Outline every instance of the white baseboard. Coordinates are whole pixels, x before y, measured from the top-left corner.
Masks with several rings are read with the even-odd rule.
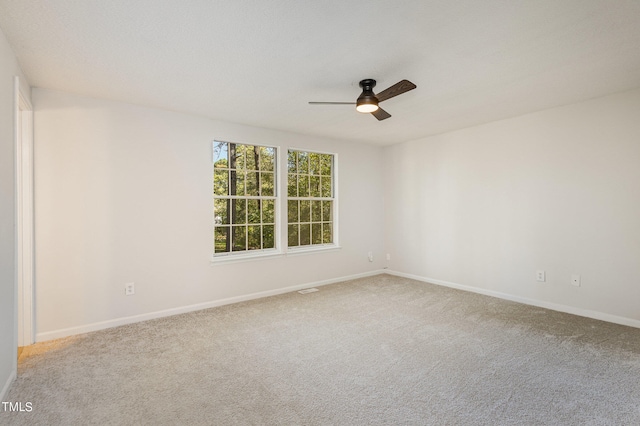
[[[633,327],[640,328],[640,321],[633,319],[585,309],[533,299],[526,298],[505,293],[440,280],[385,269],[385,273],[424,282],[480,294],[520,303],[575,315]]]
[[[300,290],[311,287],[316,287],[350,280],[382,274],[386,270],[377,270],[368,272],[308,283],[255,293],[181,307],[174,308],[143,314],[118,318],[110,320],[36,334],[36,342],[41,342],[59,338],[91,332],[114,327],[170,316],[226,305],[245,301],[267,297]]]
[[[11,386],[17,376],[17,374],[15,370],[13,370],[7,379],[1,391],[0,392],[0,401],[6,401],[5,397],[6,397]]]

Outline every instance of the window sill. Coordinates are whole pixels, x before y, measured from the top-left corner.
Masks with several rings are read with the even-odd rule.
[[[211,265],[234,263],[238,263],[247,261],[251,261],[264,259],[268,259],[278,257],[284,254],[279,250],[272,250],[274,251],[262,252],[258,253],[240,254],[231,254],[219,256],[212,256],[210,261]]]
[[[342,246],[335,245],[331,245],[319,246],[297,247],[288,249],[285,255],[288,256],[295,256],[299,255],[312,254],[322,252],[328,252],[341,250]]]
[[[338,251],[342,249],[342,246],[332,245],[326,245],[328,246],[309,247],[288,249],[286,253],[278,250],[260,253],[240,254],[233,254],[218,256],[212,256],[210,262],[211,266],[234,263],[238,263],[250,261],[271,259],[284,256],[296,256],[314,254],[326,252]]]

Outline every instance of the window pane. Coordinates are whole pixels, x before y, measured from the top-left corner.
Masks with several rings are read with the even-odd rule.
[[[308,200],[301,200],[300,203],[300,222],[309,222],[310,220],[310,201]]]
[[[312,244],[321,244],[322,242],[322,227],[321,223],[314,223],[311,225],[312,233]]]
[[[298,182],[298,196],[301,197],[305,197],[309,196],[309,176],[305,175],[299,175]]]
[[[320,159],[321,155],[316,153],[309,153],[309,173],[313,175],[319,175],[321,170]]]
[[[246,146],[246,170],[253,171],[258,170],[259,160],[259,147],[251,146]]]
[[[260,181],[261,193],[258,195],[265,196],[274,196],[275,194],[274,177],[274,173],[266,172],[262,172],[260,175]]]
[[[298,173],[304,174],[308,174],[309,172],[308,153],[304,152],[298,152]]]
[[[275,236],[277,231],[275,220],[277,175],[276,177],[277,148],[224,142],[214,142],[213,192],[214,204],[214,253],[237,252],[275,248]],[[297,197],[297,177],[294,175],[294,187]],[[293,154],[293,161],[297,162],[297,155]]]
[[[214,168],[224,168],[228,167],[228,147],[226,142],[216,142],[214,145]]]
[[[245,181],[246,191],[246,196],[258,196],[258,172],[249,171],[246,175]]]
[[[296,197],[298,196],[297,189],[297,175],[293,174],[289,174],[288,177],[288,196],[291,197]]]
[[[232,170],[230,173],[230,195],[245,196],[244,187],[245,187],[244,183],[245,179],[244,172],[236,171]]]
[[[315,200],[311,202],[311,215],[312,219],[310,219],[314,222],[321,222],[322,220],[322,202],[318,200]]]
[[[332,201],[322,201],[322,220],[325,221],[331,221],[332,219]]]
[[[297,225],[289,225],[288,228],[288,246],[291,247],[298,246],[299,244],[298,238],[299,234],[299,225],[295,224]]]
[[[275,234],[274,229],[275,231],[275,226],[273,225],[265,225],[262,227],[263,233],[263,248],[267,249],[268,248],[275,248]]]
[[[248,199],[247,202],[247,207],[248,223],[260,223],[260,200],[254,199]]]
[[[291,173],[296,173],[297,171],[297,153],[294,151],[289,151],[288,154],[288,172]]]
[[[217,253],[229,252],[230,248],[228,245],[230,233],[231,228],[227,226],[227,227],[215,227],[214,244],[214,252]]]
[[[296,200],[288,200],[288,223],[295,223],[299,222],[298,203],[300,203]]]
[[[275,149],[268,147],[260,147],[260,160],[259,169],[263,171],[275,171]]]
[[[229,174],[228,170],[214,170],[214,194],[216,195],[223,196],[228,195]]]
[[[323,233],[322,242],[325,244],[331,243],[333,242],[332,237],[332,223],[326,222],[324,223],[323,224]]]
[[[246,170],[247,168],[246,159],[248,155],[249,152],[250,154],[250,146],[241,144],[243,145],[238,145],[238,153],[237,168],[239,169]]]
[[[329,176],[332,175],[332,155],[326,154],[322,154],[320,159],[321,163],[321,174]]]
[[[235,169],[244,169],[244,146],[240,144],[235,144],[229,143],[229,154],[230,168]]]
[[[321,195],[320,180],[320,176],[311,176],[310,179],[310,196],[313,197],[320,197]]]
[[[262,209],[263,215],[262,219],[263,223],[268,224],[274,223],[275,221],[275,215],[274,208],[275,202],[272,200],[263,200],[262,203]]]
[[[287,203],[289,247],[333,243],[333,219],[334,175],[334,156],[330,154],[324,154],[300,151],[288,151],[288,195],[289,199]]]
[[[301,225],[300,226],[300,245],[309,245],[311,240],[310,235],[310,224],[303,224]]]
[[[246,232],[247,226],[233,226],[233,246],[232,251],[242,251],[246,250]]]
[[[248,226],[248,250],[256,250],[261,248],[261,228],[258,224],[257,226]]]
[[[332,197],[332,178],[329,176],[321,176],[321,196],[324,197],[328,198]]]
[[[232,223],[235,224],[242,224],[246,223],[246,200],[242,199],[233,199],[231,201]]]
[[[228,211],[230,207],[230,200],[226,199],[214,199],[214,224],[217,225],[225,224],[229,224],[229,218]]]

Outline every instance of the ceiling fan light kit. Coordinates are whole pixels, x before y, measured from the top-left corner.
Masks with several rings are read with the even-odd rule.
[[[370,113],[375,111],[379,109],[379,108],[376,101],[363,100],[357,104],[356,109],[358,112],[365,113]]]
[[[357,111],[363,113],[371,113],[379,122],[392,116],[379,107],[379,103],[414,89],[418,86],[407,80],[403,80],[388,88],[376,95],[373,91],[377,81],[373,79],[365,79],[360,81],[359,85],[363,90],[355,103]],[[328,104],[332,105],[339,104],[355,104],[352,102],[309,102],[309,104]]]

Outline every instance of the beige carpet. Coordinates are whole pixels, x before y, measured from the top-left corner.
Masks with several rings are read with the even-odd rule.
[[[9,425],[367,425],[557,425],[640,425],[640,330],[597,321],[385,275],[321,287],[319,292],[305,295],[293,293],[68,338],[29,347],[19,366],[19,375],[6,400],[33,403],[31,413],[0,413],[0,424]]]

